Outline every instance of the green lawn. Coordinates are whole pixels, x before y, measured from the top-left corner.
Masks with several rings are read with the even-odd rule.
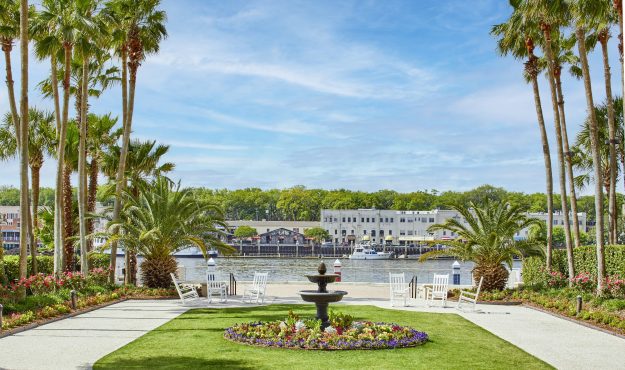
[[[100,369],[141,368],[169,368],[190,369],[194,368],[281,369],[361,369],[376,368],[399,369],[508,369],[512,368],[533,369],[551,368],[547,364],[457,315],[412,312],[383,309],[371,306],[333,306],[336,310],[354,315],[357,320],[365,320],[393,322],[427,332],[430,338],[429,342],[419,347],[390,350],[332,351],[306,351],[255,347],[229,342],[223,338],[223,329],[236,323],[261,320],[265,321],[281,319],[286,316],[289,309],[303,316],[314,316],[314,305],[272,305],[265,307],[214,309],[194,309],[139,338],[133,342],[99,360],[93,368]]]

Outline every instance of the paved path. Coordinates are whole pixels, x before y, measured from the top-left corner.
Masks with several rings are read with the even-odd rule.
[[[101,357],[123,346],[153,329],[169,321],[187,310],[172,301],[156,300],[152,301],[126,301],[74,317],[44,325],[21,333],[0,339],[0,369],[79,369],[88,368]]]
[[[50,324],[9,337],[0,339],[0,368],[15,369],[65,369],[88,368],[98,359],[186,311],[189,307],[181,307],[178,301],[127,301],[82,315]],[[396,309],[425,312],[456,313],[559,369],[625,369],[625,339],[582,326],[527,307],[478,305],[479,312],[463,312],[452,308],[428,307],[421,301],[413,301],[410,307],[396,307]],[[350,291],[343,304],[370,304],[385,308],[391,308],[382,287],[367,285],[349,285],[345,284],[339,288]],[[301,303],[301,299],[295,294],[303,285],[270,285],[267,303]],[[249,306],[234,298],[226,304],[214,304],[213,307]],[[199,301],[197,307],[206,307],[205,301]],[[380,298],[372,299],[367,298],[375,295]]]

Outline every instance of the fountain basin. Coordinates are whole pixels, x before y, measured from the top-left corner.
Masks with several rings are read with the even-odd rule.
[[[340,290],[325,292],[319,292],[316,290],[300,290],[299,293],[304,301],[324,304],[337,302],[341,301],[344,295],[349,294],[345,291],[340,291]]]
[[[317,283],[321,282],[322,283],[332,283],[336,281],[339,277],[339,275],[335,274],[320,274],[316,275],[305,275],[308,279],[310,282]]]

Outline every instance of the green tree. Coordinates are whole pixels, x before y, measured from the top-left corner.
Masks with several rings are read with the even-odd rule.
[[[445,230],[455,233],[459,236],[456,240],[443,242],[450,247],[444,250],[426,253],[421,256],[420,261],[439,255],[450,255],[466,261],[472,261],[476,263],[472,273],[477,284],[484,276],[483,286],[484,290],[500,290],[504,288],[509,274],[503,263],[512,268],[513,258],[544,254],[540,240],[532,239],[518,241],[514,239],[515,234],[526,227],[540,223],[537,219],[529,218],[518,206],[512,206],[508,203],[487,201],[483,206],[478,206],[470,202],[469,207],[460,204],[450,205],[450,208],[455,210],[466,220],[466,224],[459,219],[451,218],[442,224],[434,224],[427,230],[432,231]]]
[[[312,227],[314,228],[305,229],[304,234],[307,238],[311,238],[315,243],[319,244],[329,239],[330,235],[328,231],[320,227]]]
[[[244,225],[238,227],[237,228],[234,233],[234,236],[239,239],[241,239],[253,237],[257,235],[258,234],[256,229],[252,227]]]
[[[172,254],[191,245],[197,246],[205,256],[208,249],[213,248],[225,254],[231,253],[233,249],[218,238],[228,226],[223,217],[223,211],[213,204],[200,201],[194,198],[190,189],[182,189],[163,176],[158,176],[151,182],[140,187],[138,194],[125,191],[125,206],[121,221],[111,223],[108,231],[112,233],[109,242],[120,241],[127,251],[133,249],[144,257],[141,267],[144,284],[149,287],[167,287],[171,285],[170,273],[176,273],[177,264]],[[117,227],[121,228],[121,234],[114,231]]]

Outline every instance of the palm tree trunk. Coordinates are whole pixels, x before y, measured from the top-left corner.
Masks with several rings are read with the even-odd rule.
[[[14,82],[12,74],[11,54],[12,48],[12,44],[13,40],[4,37],[1,41],[2,45],[2,49],[4,53],[5,58],[6,80],[10,110],[13,123],[16,134],[17,147],[19,148],[21,138],[19,132],[20,132],[19,127],[19,115],[17,109],[14,88]]]
[[[547,207],[547,251],[546,266],[549,272],[552,264],[553,214],[553,183],[551,161],[549,143],[543,114],[539,88],[537,77],[537,58],[531,53],[528,63],[532,71],[531,78],[538,123],[540,132],[543,151],[543,155],[545,164]]]
[[[616,190],[617,163],[616,152],[616,125],[611,83],[611,76],[608,53],[608,38],[609,36],[608,29],[604,29],[599,34],[599,39],[601,46],[603,59],[606,96],[608,115],[609,147],[609,160],[610,174],[609,178],[610,190],[608,194],[609,233],[609,244],[616,244],[617,236],[617,213]]]
[[[96,158],[92,158],[89,168],[89,181],[87,205],[87,209],[89,213],[95,213],[97,195],[98,177],[99,170],[97,160]],[[94,230],[94,224],[92,218],[87,220],[87,231],[90,236]],[[93,250],[93,240],[89,239],[87,242],[87,247],[89,253]]]
[[[130,123],[128,119],[128,87],[127,46],[123,45],[121,49],[122,77],[122,114],[123,126],[122,147],[120,151],[120,160],[116,175],[116,181],[115,198],[113,214],[113,221],[118,222],[121,210],[121,198],[123,189],[125,182],[124,177],[125,173],[126,159],[128,150],[130,134],[131,130]],[[110,283],[115,283],[116,260],[117,248],[117,240],[111,243],[110,266],[110,274],[109,279]],[[119,228],[116,228],[115,233],[119,233]]]
[[[603,280],[605,276],[605,266],[604,245],[603,232],[604,228],[603,215],[603,200],[602,183],[601,160],[599,150],[597,117],[595,113],[587,54],[585,43],[585,29],[579,26],[576,29],[576,35],[583,77],[587,106],[590,117],[589,129],[590,133],[591,149],[593,162],[595,189],[596,244],[597,264],[597,272],[598,282],[597,289],[600,294],[603,290]]]
[[[573,230],[574,243],[575,247],[580,247],[580,235],[578,213],[576,193],[575,188],[573,167],[571,161],[572,154],[570,150],[566,122],[566,117],[564,107],[564,101],[561,83],[560,67],[557,65],[556,72],[556,86],[561,122],[562,137],[567,169],[566,167],[569,185]]]
[[[75,267],[74,260],[74,247],[70,238],[74,235],[73,224],[73,214],[71,176],[72,170],[70,165],[66,163],[63,173],[63,195],[64,199],[63,201],[64,209],[63,207],[64,229],[64,253],[65,271],[74,271]]]
[[[57,136],[61,129],[61,122],[59,100],[58,84],[57,71],[57,67],[56,54],[53,52],[50,59],[51,63],[51,82],[53,95],[55,116],[55,124]]]
[[[542,28],[545,42],[545,50],[548,61],[548,79],[551,92],[551,96],[554,119],[554,123],[556,132],[556,141],[558,157],[559,177],[559,183],[561,196],[562,212],[564,224],[566,246],[569,271],[569,279],[575,277],[574,270],[573,249],[571,241],[569,214],[566,189],[566,179],[565,162],[563,150],[562,132],[555,81],[555,74],[553,53],[551,47],[551,26],[542,24]]]
[[[28,0],[21,0],[20,5],[20,47],[21,69],[21,77],[20,120],[21,118],[20,132],[17,136],[21,136],[20,143],[20,215],[21,220],[20,231],[20,236],[19,278],[25,278],[27,274],[27,258],[28,252],[27,245],[29,240],[25,237],[28,233],[28,227],[30,219],[29,194],[28,173],[28,146],[29,140],[28,136],[29,132],[28,127],[29,123],[28,118],[28,49]]]
[[[80,258],[81,273],[88,274],[87,242],[86,217],[86,205],[87,201],[86,196],[86,183],[87,179],[86,170],[86,157],[87,115],[88,67],[88,62],[89,58],[83,55],[82,76],[81,80],[82,86],[81,91],[82,95],[80,109],[80,129],[78,171],[78,198],[79,220]]]
[[[40,173],[41,165],[35,165],[31,167],[32,193],[32,227],[31,250],[31,254],[32,274],[35,275],[38,273],[37,254],[37,240],[35,237],[35,232],[38,228],[38,209],[40,189]]]
[[[63,266],[67,267],[68,261],[64,261],[62,252],[68,242],[65,240],[67,225],[69,222],[71,231],[71,219],[65,219],[66,212],[64,211],[68,205],[64,203],[65,173],[64,168],[65,162],[64,158],[65,154],[65,145],[67,129],[69,103],[72,44],[65,42],[63,46],[64,48],[64,61],[65,67],[63,85],[64,90],[62,118],[60,127],[60,131],[57,135],[58,142],[57,155],[58,162],[55,197],[55,227],[54,231],[55,247],[54,270],[55,274],[59,274]],[[71,211],[71,196],[69,206]]]

